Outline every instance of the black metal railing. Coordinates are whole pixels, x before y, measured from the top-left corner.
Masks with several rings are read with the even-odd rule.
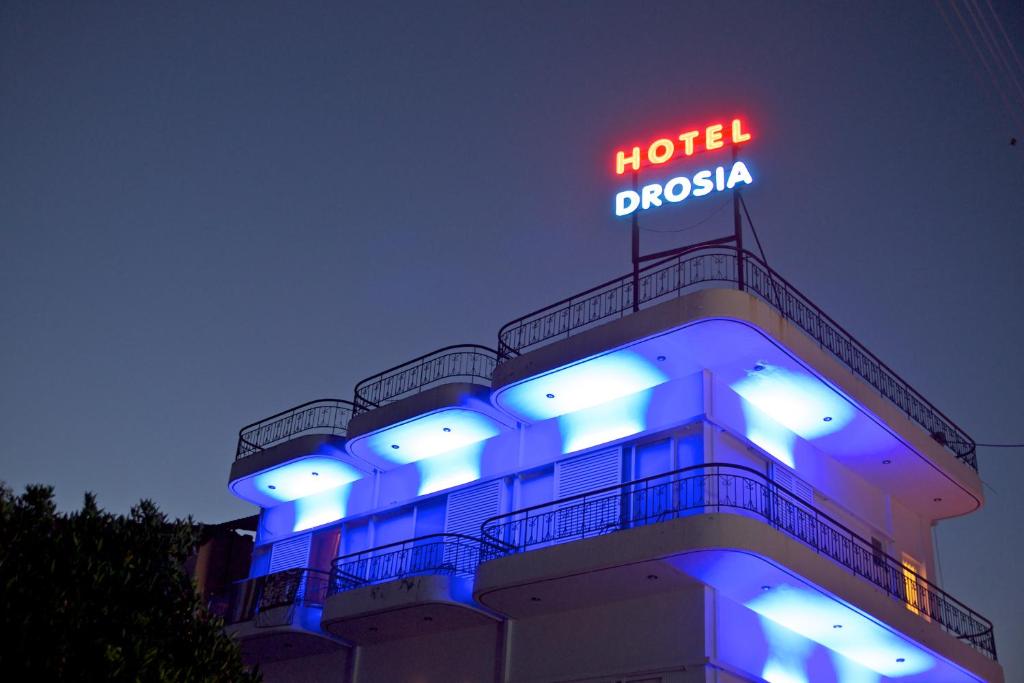
[[[364,412],[380,406],[412,395],[429,388],[454,381],[464,381],[489,386],[497,360],[497,352],[485,346],[471,344],[449,346],[424,355],[362,380],[356,386],[354,392],[355,412]]]
[[[235,582],[223,592],[212,597],[208,604],[210,612],[222,617],[227,625],[256,620],[258,626],[274,626],[291,622],[291,614],[286,610],[278,610],[274,608],[288,608],[296,606],[322,606],[327,593],[329,574],[324,571],[305,568],[299,568]],[[269,618],[261,619],[261,615]]]
[[[236,460],[240,459],[300,435],[316,433],[344,436],[353,412],[353,405],[349,401],[337,399],[319,399],[296,406],[244,427],[240,430],[236,453]]]
[[[976,446],[969,436],[842,327],[754,254],[727,246],[708,247],[704,246],[686,250],[640,269],[637,308],[645,308],[692,291],[720,286],[724,283],[739,286],[742,267],[744,289],[768,303],[926,430],[934,439],[954,453],[964,463],[977,470]],[[498,355],[500,360],[506,360],[553,341],[566,338],[634,312],[633,280],[631,274],[607,282],[508,323],[499,330]]]
[[[330,576],[329,595],[365,586],[418,575],[439,574],[472,577],[479,563],[481,542],[479,538],[453,533],[439,533],[390,544],[343,556],[334,560]]]
[[[699,465],[539,505],[488,519],[482,524],[482,562],[506,555],[698,514],[727,512],[751,515],[807,545],[879,587],[924,618],[939,624],[943,629],[995,660],[996,656],[992,623],[825,513],[799,499],[755,470],[739,465],[711,464]]]

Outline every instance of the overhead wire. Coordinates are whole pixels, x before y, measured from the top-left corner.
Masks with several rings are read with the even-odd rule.
[[[1006,89],[1002,87],[1000,80],[986,56],[986,50],[994,54],[1000,51],[986,40],[985,32],[981,30],[980,25],[974,15],[969,15],[977,30],[977,37],[960,10],[955,0],[950,0],[949,5],[958,27],[950,20],[943,8],[942,0],[934,0],[935,4],[962,54],[982,90],[988,90],[981,77],[976,63],[979,63],[987,76],[991,87],[996,93],[1011,121],[1012,125],[1024,130],[1024,116],[1007,97]],[[969,43],[976,57],[972,59],[964,45]],[[963,5],[968,13],[972,10],[971,0],[967,0]],[[1016,84],[1016,79],[1011,70],[1009,74],[1012,81]],[[979,39],[985,43],[985,51],[979,44]],[[966,39],[963,43],[960,37],[962,33]]]
[[[985,0],[996,24],[1007,46],[1008,51],[1013,58],[1017,66],[1024,72],[1024,62],[1017,53],[1014,44],[1009,38],[1002,21],[999,17],[992,5],[991,0]]]
[[[967,9],[982,41],[993,58],[995,67],[1005,74],[1005,78],[1012,86],[1011,95],[1019,98],[1020,104],[1024,104],[1024,91],[1013,70],[1004,52],[1002,45],[996,41],[994,33],[990,27],[988,18],[984,16],[982,10],[979,6],[977,0],[966,0]]]
[[[694,229],[704,224],[710,220],[715,216],[728,204],[730,200],[726,200],[715,208],[705,217],[693,223],[681,228],[661,229],[646,228],[641,226],[639,230],[655,233],[679,233]]]

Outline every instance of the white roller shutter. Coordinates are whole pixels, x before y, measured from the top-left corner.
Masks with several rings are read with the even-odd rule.
[[[272,547],[269,572],[270,574],[294,568],[305,568],[308,562],[311,540],[311,533],[274,543]]]
[[[813,506],[814,500],[813,488],[806,482],[795,475],[792,471],[778,464],[773,464],[773,478],[775,483],[799,499]]]
[[[449,494],[446,515],[445,528],[447,532],[467,535],[476,538],[480,537],[481,525],[485,520],[500,513],[500,494],[501,480],[496,480],[480,485],[460,490]]]
[[[622,528],[622,492],[616,489],[606,493],[569,501],[559,506],[551,540],[556,543],[605,533]],[[620,449],[614,448],[577,457],[557,463],[555,470],[557,498],[561,500],[573,496],[580,496],[621,483],[622,461]]]
[[[451,493],[448,498],[445,522],[445,529],[448,533],[465,535],[478,540],[481,535],[481,525],[487,519],[500,513],[502,480],[495,480],[490,482]],[[465,575],[473,573],[479,560],[479,543],[465,539],[446,539],[444,554],[445,562],[453,573]]]
[[[561,499],[621,483],[622,468],[620,450],[615,448],[566,460],[556,464],[557,498]]]

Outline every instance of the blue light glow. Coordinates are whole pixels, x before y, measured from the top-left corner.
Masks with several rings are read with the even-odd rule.
[[[801,670],[788,667],[774,657],[769,659],[762,674],[762,678],[768,683],[809,683],[807,676]]]
[[[627,437],[644,431],[647,423],[646,417],[647,409],[651,399],[652,390],[645,390],[607,403],[560,416],[558,421],[563,440],[562,453],[574,452]]]
[[[815,644],[802,636],[778,624],[758,615],[766,641],[769,655],[761,675],[769,683],[810,683],[807,675],[809,666],[808,661]]]
[[[313,528],[336,521],[346,516],[348,500],[352,489],[351,484],[301,498],[295,501],[295,520],[292,532],[298,532]]]
[[[794,448],[796,437],[794,433],[773,420],[747,401],[742,401],[742,408],[744,416],[746,437],[753,443],[771,455],[791,468],[795,469]]]
[[[667,381],[668,377],[642,355],[630,350],[621,350],[571,365],[525,381],[499,391],[494,399],[498,405],[515,416],[528,421],[539,421],[579,411],[648,389]]]
[[[836,680],[840,683],[880,683],[882,677],[878,673],[865,668],[848,659],[837,652],[829,652],[836,675]]]
[[[481,458],[485,444],[481,441],[428,459],[421,460],[416,463],[421,478],[417,495],[425,495],[457,486],[474,481],[480,478],[481,472]]]
[[[342,461],[327,456],[311,456],[289,462],[285,464],[232,483],[232,490],[242,498],[260,504],[268,501],[287,502],[335,488],[364,477],[365,473]]]
[[[482,442],[499,434],[500,426],[495,420],[479,412],[462,408],[447,408],[381,430],[361,439],[374,455],[398,464],[406,464],[416,462]]]
[[[813,377],[762,362],[755,366],[763,369],[748,371],[745,377],[729,386],[740,396],[769,417],[805,439],[810,440],[836,432],[852,421],[855,415],[855,408],[827,384]]]
[[[814,590],[796,588],[786,585],[778,585],[745,602],[745,606],[764,617],[880,674],[891,677],[904,677],[924,672],[936,666],[937,662],[934,657],[854,610]]]

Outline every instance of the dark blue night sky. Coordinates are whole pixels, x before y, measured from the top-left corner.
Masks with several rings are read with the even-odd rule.
[[[348,397],[358,379],[440,346],[466,341],[494,345],[501,323],[629,270],[629,222],[613,216],[615,148],[670,130],[743,113],[755,134],[746,154],[757,181],[744,194],[772,264],[979,441],[1023,441],[1024,186],[1024,134],[1024,68],[998,90],[962,35],[959,48],[936,3],[668,3],[545,2],[501,6],[481,3],[42,3],[5,1],[0,6],[0,474],[16,490],[31,482],[53,483],[62,507],[77,506],[88,489],[115,512],[146,496],[170,513],[215,522],[252,512],[225,489],[239,426],[314,397]],[[944,588],[993,620],[1008,681],[1024,677],[1020,539],[1024,450],[980,450],[980,469],[990,495],[984,512],[942,524],[938,535]],[[728,232],[732,215],[714,195],[644,217],[644,250],[652,251]],[[992,4],[1019,56],[1024,13],[1019,2]]]

